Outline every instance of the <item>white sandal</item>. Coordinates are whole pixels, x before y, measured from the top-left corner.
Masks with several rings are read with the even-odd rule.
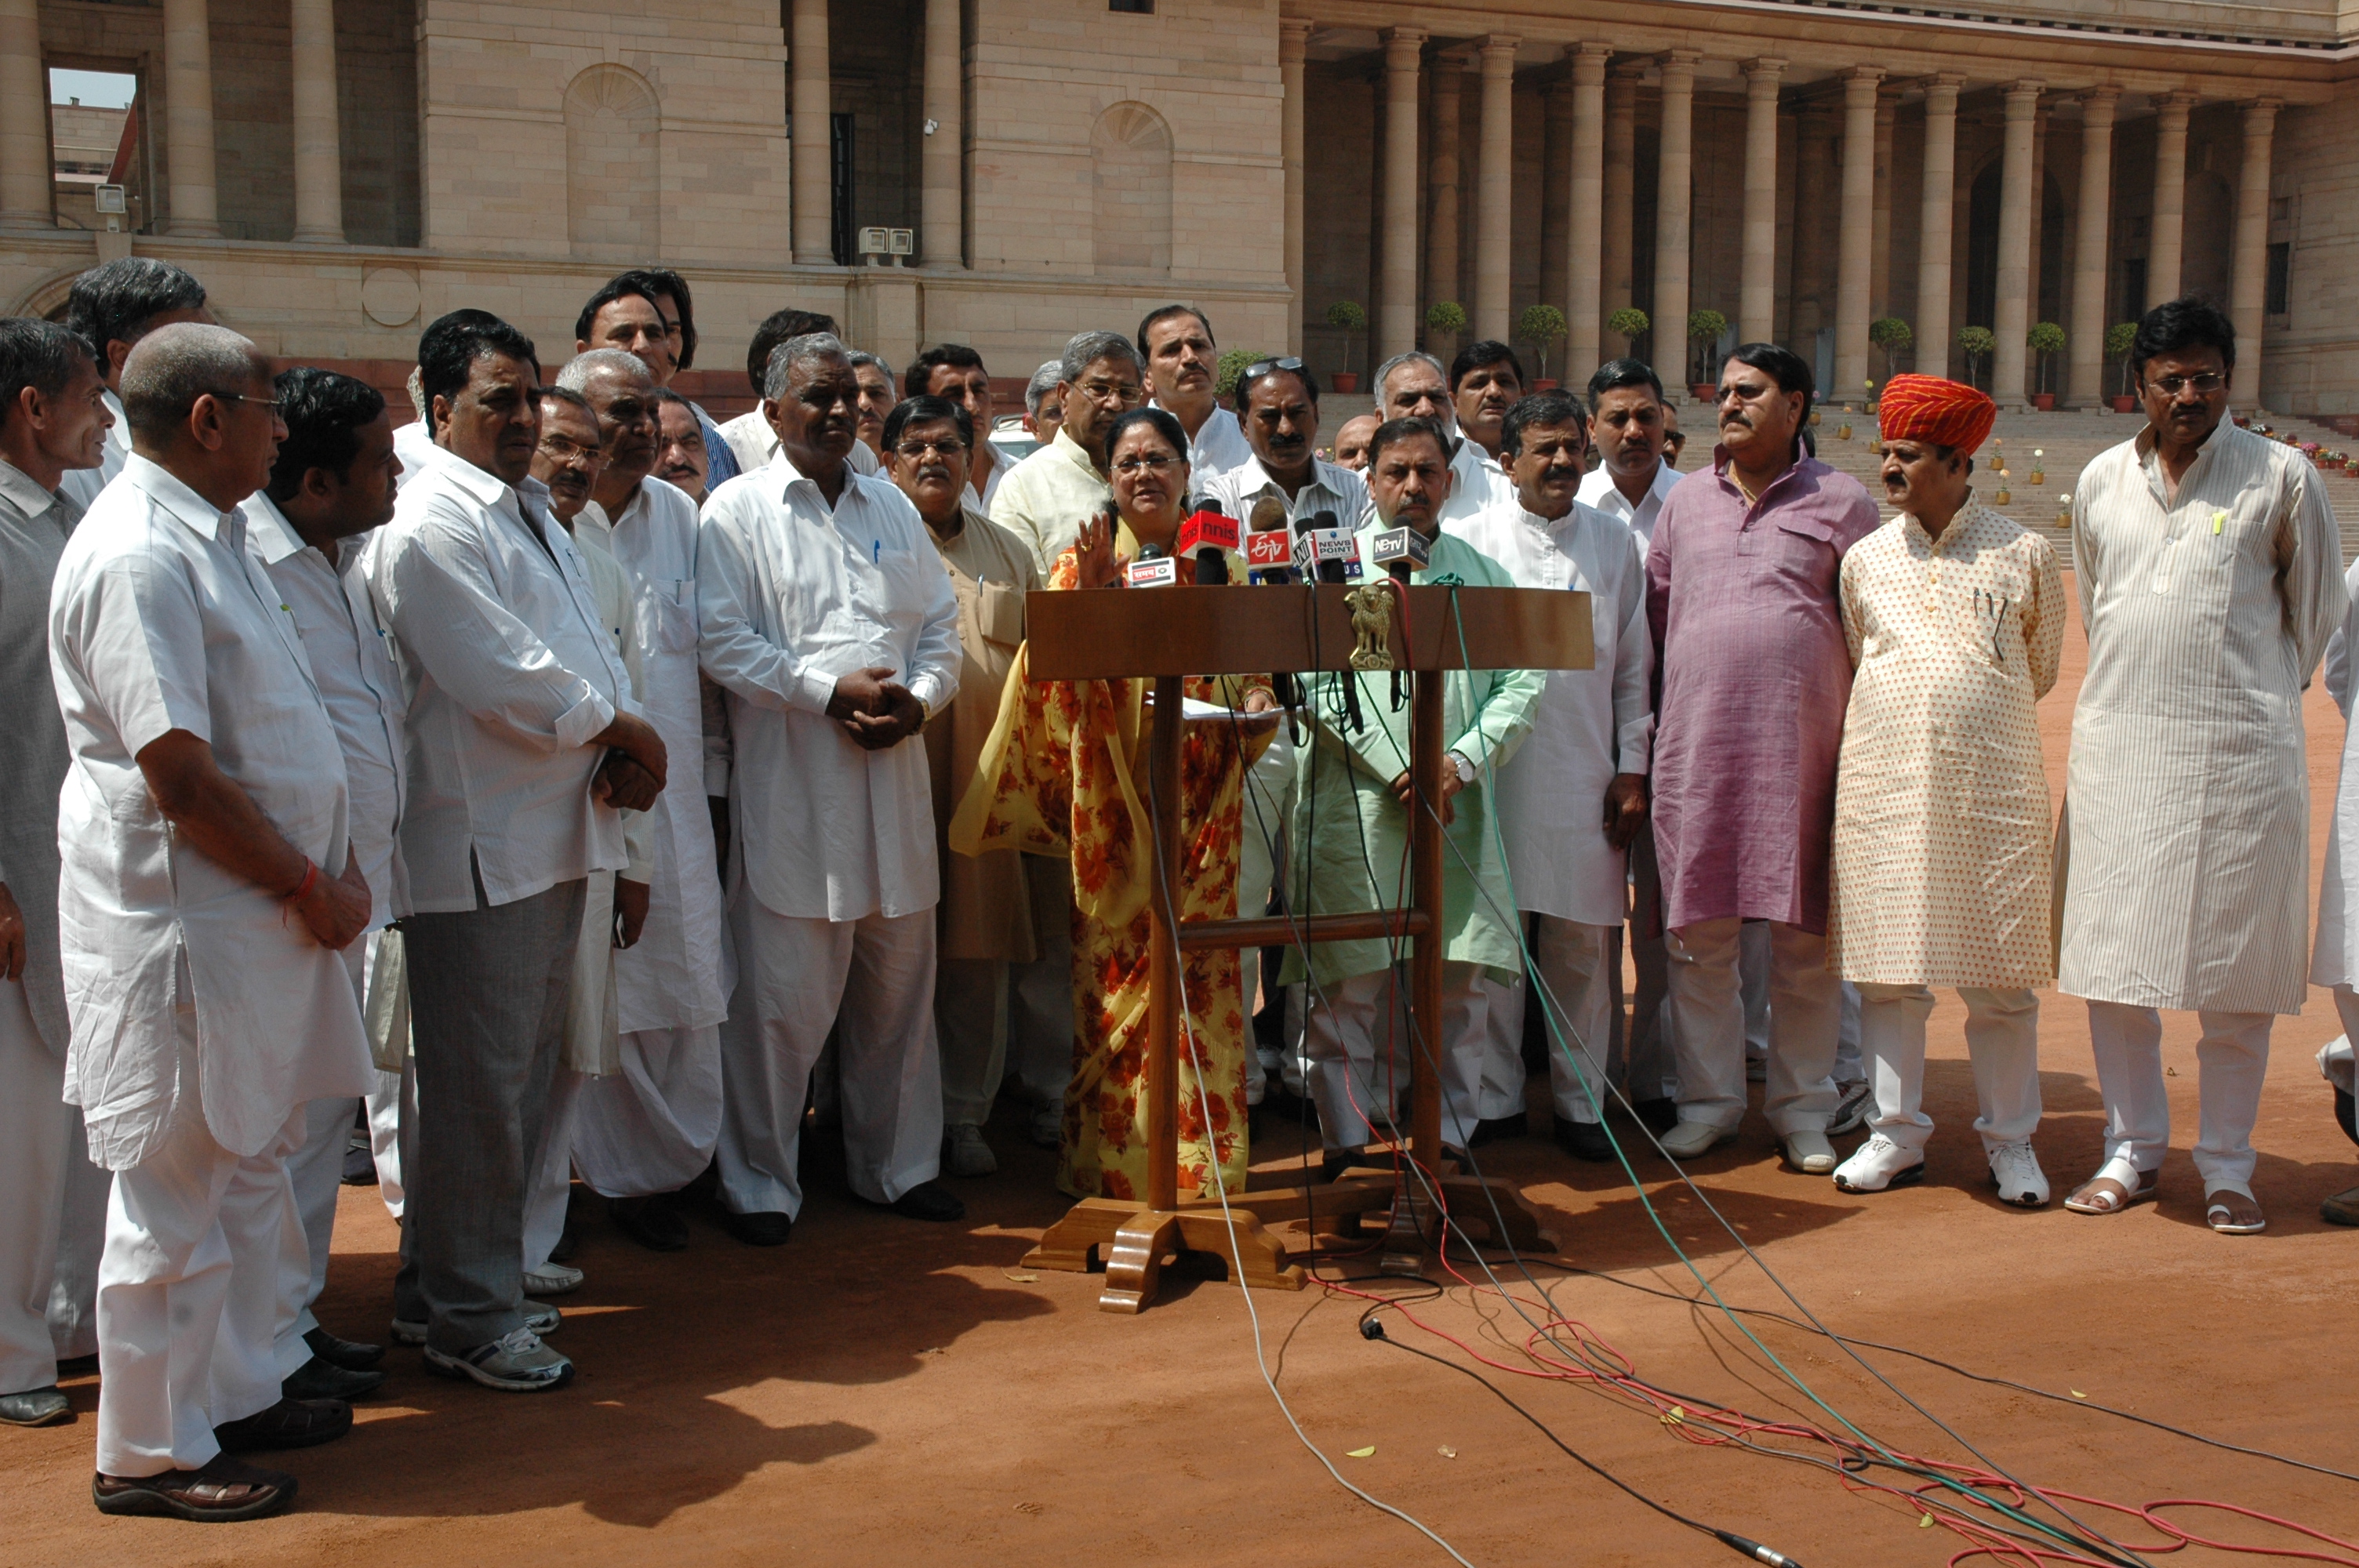
[[[2234,1211],[2227,1203],[2207,1198],[2206,1222],[2216,1233],[2233,1236],[2252,1235],[2263,1232],[2267,1225],[2266,1216],[2248,1223],[2237,1223],[2233,1220]],[[2256,1201],[2250,1199],[2249,1195],[2236,1195],[2245,1196],[2258,1207]]]

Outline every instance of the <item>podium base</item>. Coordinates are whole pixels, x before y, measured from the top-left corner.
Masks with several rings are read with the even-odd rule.
[[[1135,1315],[1156,1297],[1161,1271],[1190,1251],[1210,1255],[1227,1270],[1241,1259],[1247,1287],[1300,1291],[1309,1277],[1266,1225],[1307,1222],[1314,1236],[1364,1238],[1365,1216],[1384,1216],[1382,1272],[1421,1278],[1442,1240],[1441,1214],[1423,1184],[1412,1182],[1404,1196],[1391,1169],[1353,1168],[1332,1183],[1254,1190],[1230,1195],[1226,1217],[1217,1199],[1158,1210],[1132,1199],[1084,1198],[1074,1205],[1023,1259],[1023,1266],[1079,1273],[1102,1263],[1106,1279],[1098,1302],[1102,1311]],[[1490,1246],[1522,1252],[1553,1252],[1557,1242],[1510,1183],[1445,1173],[1434,1184],[1451,1217]]]

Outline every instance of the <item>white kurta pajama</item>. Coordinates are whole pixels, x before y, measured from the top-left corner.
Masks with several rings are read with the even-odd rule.
[[[2354,700],[2359,692],[2359,561],[2344,576],[2351,608],[2330,641],[2324,657],[2323,682],[2347,725],[2322,872],[2319,914],[2310,976],[2311,983],[2330,987],[2345,1035],[2341,1057],[2347,1067],[2349,1037],[2359,1035],[2359,907],[2354,907],[2354,890],[2359,887],[2359,730],[2349,726]]]
[[[917,735],[882,752],[861,749],[825,711],[840,676],[886,666],[930,713],[956,696],[962,654],[950,576],[914,507],[887,481],[848,473],[835,503],[783,458],[769,468],[728,482],[707,502],[701,528],[697,573],[702,667],[726,691],[734,753],[729,916],[744,976],[721,1037],[726,1098],[718,1152],[723,1203],[734,1213],[799,1213],[802,1196],[796,1160],[807,1081],[833,1025],[838,1036],[848,1180],[860,1197],[888,1203],[938,1174],[942,1121],[939,1059],[931,1015],[939,875],[927,752]]]
[[[1607,786],[1617,773],[1647,773],[1652,733],[1652,642],[1646,619],[1645,565],[1636,538],[1625,525],[1578,502],[1560,518],[1544,519],[1525,510],[1519,499],[1451,526],[1449,531],[1503,566],[1520,588],[1585,592],[1591,596],[1594,665],[1591,670],[1548,670],[1531,716],[1532,732],[1499,773],[1495,797],[1517,909],[1539,919],[1534,957],[1560,1013],[1551,1022],[1549,1058],[1554,1108],[1559,1119],[1596,1123],[1609,1095],[1591,1066],[1612,1081],[1622,1076],[1614,1022],[1619,1007],[1619,934],[1626,903],[1627,856],[1606,839],[1603,826]],[[1528,988],[1521,976],[1492,1000],[1485,1084],[1513,1088],[1512,1105],[1520,1109],[1523,1070],[1521,1049]],[[1631,1098],[1650,1101],[1665,1094],[1669,1060],[1658,1056],[1633,1073]]]
[[[408,897],[397,846],[403,783],[403,701],[399,678],[359,563],[366,535],[344,540],[334,561],[306,543],[266,494],[257,493],[242,506],[251,543],[299,630],[316,683],[337,733],[348,784],[353,853],[373,894],[367,933],[375,933],[407,912]],[[294,1372],[310,1357],[303,1336],[319,1325],[311,1308],[324,1287],[344,1157],[358,1106],[354,1098],[321,1098],[309,1106],[304,1144],[288,1162],[307,1243],[307,1267],[283,1280],[277,1359],[282,1375]],[[366,943],[357,939],[344,954],[357,1000],[365,1011]],[[399,1075],[378,1071],[370,1098],[398,1097]]]
[[[273,1344],[281,1268],[303,1255],[303,1236],[283,1161],[302,1137],[306,1101],[359,1094],[369,1085],[366,1042],[342,957],[318,944],[279,900],[181,842],[158,811],[135,759],[143,747],[177,730],[208,741],[217,764],[326,875],[342,872],[349,842],[347,785],[333,723],[311,676],[294,620],[247,544],[242,515],[217,511],[165,470],[136,454],[68,544],[51,606],[51,669],[75,759],[60,803],[60,931],[71,1033],[66,1092],[83,1110],[92,1160],[116,1173],[99,1290],[102,1378],[97,1469],[124,1476],[201,1467],[219,1452],[212,1428],[266,1410],[280,1398]]]
[[[1969,1011],[1967,1035],[1982,1113],[1976,1124],[1987,1149],[2028,1139],[2041,1114],[2037,1069],[2038,1002],[2033,989],[2052,979],[2049,806],[2035,706],[2055,683],[2067,614],[2053,548],[1995,512],[1970,500],[1935,541],[1910,514],[1890,520],[1845,555],[1839,583],[1845,635],[1855,669],[1838,768],[1828,964],[1860,989],[1862,1044],[1875,1100],[1872,1127],[1903,1149],[1922,1149],[1933,1124],[1921,1109],[1926,1022],[1935,985],[1957,988]]]
[[[2065,879],[2059,989],[2090,1001],[2093,1041],[2108,1111],[2107,1160],[2101,1173],[2126,1184],[2159,1167],[2169,1139],[2157,1009],[2196,1010],[2201,1016],[2202,1127],[2193,1153],[2207,1191],[2247,1192],[2269,1014],[2299,1012],[2305,989],[2308,786],[2300,696],[2346,606],[2337,528],[2319,475],[2300,453],[2222,419],[2173,492],[2161,470],[2151,428],[2094,459],[2073,493],[2073,563],[2091,652],[2074,718],[2058,873]]]

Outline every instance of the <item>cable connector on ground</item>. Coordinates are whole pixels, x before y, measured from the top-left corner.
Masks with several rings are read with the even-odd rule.
[[[1774,1568],[1803,1568],[1799,1563],[1769,1547],[1727,1530],[1714,1530],[1712,1533],[1716,1539],[1745,1556]]]

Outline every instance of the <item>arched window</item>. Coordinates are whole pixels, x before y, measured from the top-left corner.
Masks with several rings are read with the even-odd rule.
[[[569,84],[564,98],[567,162],[567,222],[571,253],[579,258],[637,261],[659,254],[660,111],[655,92],[644,78],[619,65],[601,64],[584,70]]]
[[[1152,108],[1127,101],[1109,107],[1098,119],[1092,131],[1094,195],[1094,267],[1101,272],[1146,272],[1168,274],[1171,264],[1172,191],[1172,137],[1168,124]]]

